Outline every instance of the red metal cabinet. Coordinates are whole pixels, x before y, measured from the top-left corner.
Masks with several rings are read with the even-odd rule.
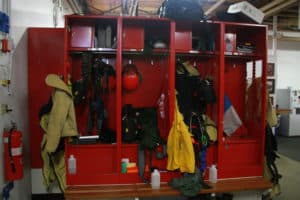
[[[221,177],[228,178],[254,176],[263,176],[264,160],[265,121],[266,105],[266,76],[267,54],[267,31],[266,26],[245,24],[229,23],[224,23],[222,29],[222,33],[224,40],[224,63],[222,68],[224,78],[221,79],[222,88],[223,93],[229,97],[236,111],[242,122],[242,124],[232,136],[227,136],[223,133],[220,133],[219,138],[218,152],[219,156],[218,162],[220,167],[219,173]],[[227,41],[225,36],[232,35],[233,39],[230,43],[234,47],[226,49]]]
[[[47,73],[61,73],[74,79],[80,79],[82,67],[82,58],[83,52],[89,52],[93,58],[104,58],[115,70],[115,86],[113,90],[102,97],[109,114],[106,125],[117,134],[115,143],[81,145],[66,143],[66,160],[72,153],[77,160],[78,173],[74,175],[67,172],[67,185],[135,183],[142,181],[137,173],[121,174],[121,158],[128,158],[132,162],[138,162],[137,150],[139,144],[127,144],[122,141],[121,135],[122,107],[126,104],[131,104],[136,107],[155,107],[161,93],[167,94],[166,109],[166,119],[158,121],[161,136],[166,140],[173,121],[175,92],[175,59],[185,59],[191,61],[203,78],[208,77],[213,78],[217,102],[207,107],[207,113],[216,124],[218,131],[218,142],[208,147],[207,160],[208,165],[217,163],[219,178],[231,178],[263,175],[263,170],[266,86],[266,65],[267,61],[266,26],[259,25],[219,22],[206,22],[176,23],[166,19],[162,19],[103,16],[66,16],[66,26],[72,29],[43,29],[35,29],[29,30],[29,93],[30,123],[32,155],[32,167],[42,167],[39,158],[39,145],[42,134],[38,124],[37,113],[40,104],[46,102],[50,92],[43,82]],[[228,136],[223,132],[224,124],[224,94],[229,97],[243,123],[242,127],[237,130],[232,136]],[[127,91],[122,88],[122,70],[127,63],[134,63],[141,75],[141,81],[139,87],[133,91]],[[112,33],[109,37],[114,38],[115,44],[109,48],[91,48],[98,36],[97,26],[102,25],[111,27]],[[76,110],[78,127],[82,135],[86,135],[86,106],[77,106]],[[241,52],[236,45],[251,44],[255,49],[251,52]],[[165,47],[156,49],[152,47],[151,51],[142,51],[157,41],[165,43]],[[166,169],[166,159],[158,160],[154,158],[153,163],[161,169]],[[161,174],[163,181],[168,181],[179,173],[165,172]],[[73,30],[82,29],[82,36],[73,37]],[[41,54],[45,48],[52,50],[50,54]],[[228,41],[228,35],[233,36],[233,40]],[[257,80],[261,81],[254,87],[253,85]],[[67,45],[64,51],[64,41]],[[85,40],[81,46],[81,39]],[[81,26],[88,23],[87,27]]]
[[[115,73],[115,88],[108,93],[101,95],[103,101],[108,114],[108,120],[105,120],[104,125],[110,128],[110,130],[116,134],[116,139],[115,143],[111,143],[83,144],[79,145],[66,143],[66,160],[72,154],[76,158],[78,165],[78,173],[74,175],[67,172],[66,176],[68,185],[81,184],[130,183],[141,182],[138,172],[123,174],[121,172],[121,158],[128,158],[130,162],[138,163],[138,144],[124,143],[121,138],[121,128],[122,109],[124,105],[130,104],[135,108],[158,107],[157,102],[162,92],[167,97],[165,108],[166,115],[165,119],[159,122],[160,135],[166,139],[172,118],[172,105],[174,105],[174,77],[170,74],[174,73],[174,64],[175,56],[171,49],[174,45],[172,32],[174,28],[174,23],[166,19],[137,18],[123,17],[91,16],[66,16],[66,26],[75,28],[87,22],[96,30],[93,37],[97,40],[101,40],[99,32],[102,27],[111,27],[112,33],[109,37],[116,38],[116,45],[112,48],[90,48],[86,47],[74,48],[73,32],[66,29],[66,34],[68,43],[67,47],[68,63],[71,63],[67,72],[71,76],[73,80],[79,80],[82,73],[82,60],[83,52],[91,54],[91,60],[103,59],[108,63],[113,66]],[[140,78],[138,86],[134,91],[128,91],[122,87],[122,72],[125,66],[130,63],[134,64],[139,74]],[[86,135],[86,131],[87,114],[82,110],[88,110],[89,104],[82,104],[76,107],[77,124],[81,134]],[[165,170],[166,164],[166,159],[159,161],[153,156],[153,163],[158,167]],[[162,39],[165,45],[163,48],[155,48],[150,45],[157,41],[158,38]],[[166,181],[171,177],[173,172],[163,174],[161,179]],[[144,52],[145,46],[152,48],[152,52]],[[76,39],[80,41],[80,37]]]
[[[51,92],[50,87],[46,86],[45,81],[47,74],[52,73],[64,75],[65,71],[64,54],[64,28],[58,28],[56,29],[52,28],[29,28],[28,31],[28,97],[29,123],[31,158],[31,168],[42,168],[42,162],[40,154],[40,146],[41,140],[43,136],[43,132],[40,127],[39,122],[38,115],[40,107],[47,102],[50,96]]]

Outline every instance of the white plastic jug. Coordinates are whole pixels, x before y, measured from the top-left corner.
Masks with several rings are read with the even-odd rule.
[[[152,189],[159,189],[160,187],[160,174],[158,170],[157,169],[153,169],[155,170],[151,173],[151,183]]]
[[[68,170],[69,174],[76,174],[76,157],[75,159],[74,155],[71,154],[68,160]]]
[[[217,170],[216,165],[213,164],[209,169],[209,182],[214,183],[218,182],[217,181]]]

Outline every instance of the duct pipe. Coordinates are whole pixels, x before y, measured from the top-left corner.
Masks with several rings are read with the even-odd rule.
[[[67,0],[67,1],[71,8],[74,13],[79,14],[83,14],[83,12],[79,3],[78,4],[78,0]]]

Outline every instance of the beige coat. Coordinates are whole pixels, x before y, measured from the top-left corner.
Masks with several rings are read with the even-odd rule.
[[[41,155],[44,164],[43,169],[44,183],[47,189],[47,190],[51,190],[52,186],[57,179],[60,189],[64,192],[66,185],[66,179],[65,158],[63,149],[57,149],[61,138],[78,135],[74,107],[73,103],[72,94],[70,90],[64,82],[56,75],[51,74],[46,77],[46,84],[54,89],[52,95],[52,101],[53,103],[50,114],[45,114],[41,119],[40,124],[45,133],[43,137],[41,144]]]
[[[57,75],[53,74],[49,74],[46,78],[46,84],[54,89],[52,96],[53,105],[50,113],[49,114],[48,125],[46,129],[46,140],[45,149],[48,153],[52,153],[56,151],[59,142],[62,137],[74,136],[78,135],[77,127],[76,122],[75,112],[72,93],[68,87]]]

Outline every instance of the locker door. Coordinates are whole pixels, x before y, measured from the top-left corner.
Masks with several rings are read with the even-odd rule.
[[[28,95],[29,121],[30,137],[31,159],[31,168],[42,168],[42,162],[40,154],[40,144],[42,139],[43,133],[39,125],[39,121],[38,114],[40,107],[47,102],[49,98],[51,93],[51,89],[45,83],[45,77],[50,73],[54,73],[62,75],[64,74],[64,28],[29,28],[28,31]]]

